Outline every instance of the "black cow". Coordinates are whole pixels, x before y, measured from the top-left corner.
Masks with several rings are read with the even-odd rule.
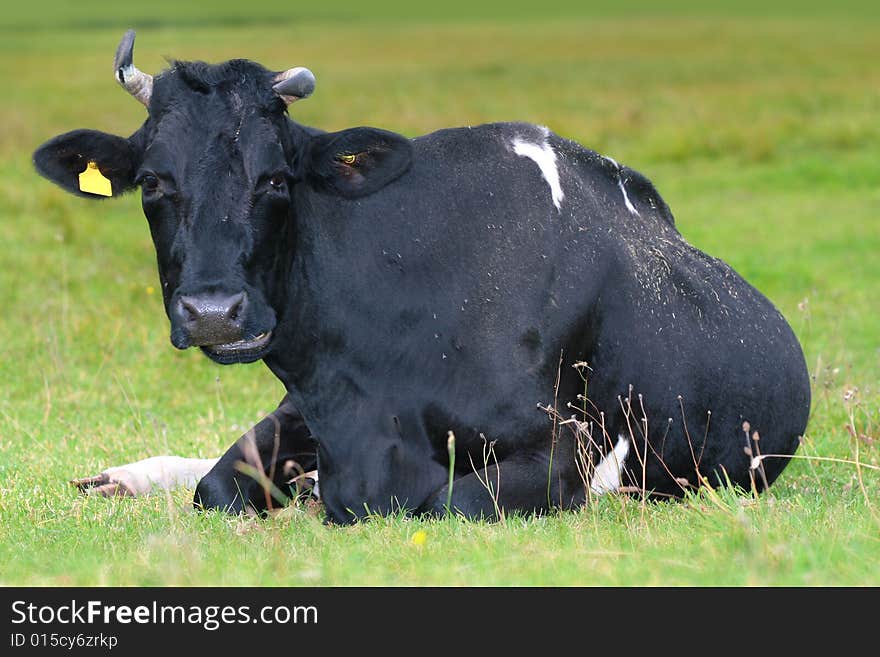
[[[760,491],[774,481],[798,446],[809,416],[810,388],[802,350],[789,325],[771,302],[724,263],[689,245],[677,231],[670,210],[645,176],[536,125],[507,123],[443,130],[414,139],[366,126],[328,134],[296,123],[285,113],[290,102],[311,94],[315,80],[306,68],[274,73],[251,61],[174,62],[154,79],[132,65],[133,32],[128,32],[117,51],[116,76],[149,110],[145,123],[128,139],[86,129],[61,135],[40,146],[33,159],[40,173],[69,191],[93,199],[139,187],[156,250],[163,297],[175,348],[197,347],[218,364],[264,361],[288,390],[279,407],[230,449],[197,484],[195,504],[237,512],[247,507],[267,508],[266,479],[239,464],[254,461],[278,485],[291,478],[282,464],[296,462],[303,473],[317,468],[326,516],[336,524],[400,510],[418,514],[460,513],[470,518],[578,507],[595,494],[626,487],[654,496],[677,496],[692,486],[731,484]]]

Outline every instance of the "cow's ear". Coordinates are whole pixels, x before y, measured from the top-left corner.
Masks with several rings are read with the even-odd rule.
[[[321,187],[328,188],[347,198],[355,198],[376,192],[398,178],[410,167],[412,160],[412,146],[410,140],[395,133],[373,128],[359,127],[338,132],[318,135],[310,140],[307,155],[304,162],[305,172],[311,182]]]
[[[118,195],[134,187],[134,176],[138,163],[138,149],[129,139],[97,131],[81,129],[60,135],[46,142],[34,152],[33,161],[38,172],[67,191],[88,198],[101,198]]]

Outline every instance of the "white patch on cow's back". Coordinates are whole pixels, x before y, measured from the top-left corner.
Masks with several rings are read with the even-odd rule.
[[[607,156],[602,156],[608,161],[613,164],[617,171],[618,186],[622,194],[626,206],[630,213],[637,216],[641,215],[631,202],[628,196],[621,174],[621,168],[618,162],[612,158]]]
[[[513,152],[520,156],[529,158],[537,164],[550,188],[552,201],[557,210],[561,212],[561,204],[564,199],[564,195],[560,182],[556,153],[548,142],[549,130],[542,126],[543,138],[540,143],[534,143],[519,137],[514,138],[512,142]]]
[[[603,457],[595,469],[590,484],[591,492],[601,494],[617,490],[621,484],[621,476],[625,460],[629,452],[630,441],[622,435],[620,435],[614,449]]]
[[[134,495],[144,495],[159,489],[172,489],[180,487],[194,487],[198,482],[217,462],[219,458],[202,459],[173,456],[156,456],[122,466],[108,468],[102,472],[107,475],[110,482],[119,482]]]
[[[639,215],[638,210],[634,207],[629,198],[624,185],[622,178],[618,176],[618,186],[622,193],[626,207],[631,213],[635,215]]]

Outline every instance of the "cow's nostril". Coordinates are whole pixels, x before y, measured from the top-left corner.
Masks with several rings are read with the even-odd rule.
[[[227,316],[230,321],[234,322],[238,321],[240,316],[244,310],[246,303],[246,296],[244,292],[241,292],[230,299],[230,304],[227,312]]]
[[[182,315],[185,321],[190,322],[198,320],[198,319],[201,314],[196,304],[185,298],[181,298],[179,302]]]

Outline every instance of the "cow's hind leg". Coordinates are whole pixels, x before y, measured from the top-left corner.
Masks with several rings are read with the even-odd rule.
[[[317,457],[315,443],[300,414],[286,395],[278,408],[241,437],[217,462],[215,466],[198,482],[194,497],[194,505],[201,509],[218,509],[233,513],[252,511],[260,512],[284,506],[291,496],[302,494],[312,494],[312,488],[316,480]]]
[[[552,468],[549,453],[519,454],[499,462],[487,463],[485,467],[454,479],[451,488],[447,485],[432,495],[419,512],[432,515],[441,515],[448,512],[474,519],[498,520],[500,515],[515,512],[540,514],[552,509],[572,509],[583,505],[586,500],[588,487],[592,496],[615,491],[621,486],[622,476],[630,450],[629,441],[621,435],[613,448],[603,455],[597,455],[598,462],[591,472],[588,485],[574,464],[574,455],[561,449],[554,455]]]
[[[573,508],[583,504],[585,497],[584,488],[577,476],[573,479],[570,472],[553,471],[549,466],[549,457],[539,455],[520,455],[489,465],[457,478],[452,482],[451,493],[448,485],[435,492],[420,509],[419,513],[431,515],[442,515],[448,512],[476,520],[498,520],[499,516],[519,512],[529,514],[541,514],[553,508]]]

